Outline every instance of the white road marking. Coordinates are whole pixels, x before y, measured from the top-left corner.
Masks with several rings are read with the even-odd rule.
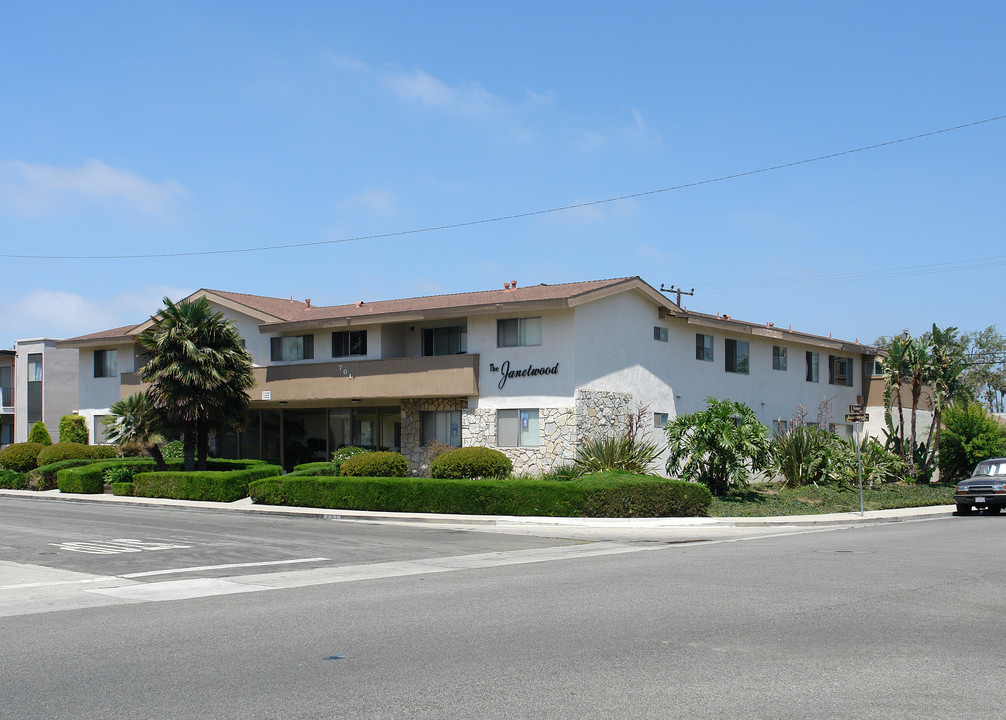
[[[175,549],[189,549],[191,545],[186,545],[170,543],[146,542],[134,539],[116,539],[109,541],[70,541],[62,543],[47,543],[61,550],[91,554],[114,554]]]
[[[131,573],[120,575],[106,575],[81,579],[0,585],[0,591],[41,587],[97,583],[119,579],[131,579],[141,577],[203,571],[249,567],[256,567],[325,561],[329,558],[316,557],[312,558],[227,564],[208,566],[201,566]]]
[[[135,578],[192,572],[251,567],[283,565],[326,561],[330,559],[323,557],[270,561],[225,564],[206,566],[196,566],[180,568],[130,573],[117,576],[123,578]]]
[[[155,583],[144,583],[114,588],[94,589],[87,591],[111,597],[139,602],[151,602],[188,599],[228,594],[251,592],[270,589],[264,586],[258,586],[236,583],[228,580],[218,579],[196,578],[198,579],[168,581]]]

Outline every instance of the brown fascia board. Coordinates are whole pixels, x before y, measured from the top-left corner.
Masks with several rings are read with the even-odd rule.
[[[703,327],[716,328],[738,334],[747,334],[765,338],[774,338],[809,345],[823,347],[834,350],[853,352],[865,355],[877,355],[881,352],[875,347],[810,334],[778,327],[762,325],[743,321],[689,312],[687,316],[687,323]]]
[[[359,314],[292,321],[267,322],[259,327],[260,333],[277,332],[293,332],[302,330],[367,325],[378,323],[407,322],[514,312],[530,312],[571,308],[631,290],[638,292],[666,310],[669,316],[681,316],[687,314],[676,305],[638,277],[632,277],[603,287],[564,297],[547,299],[511,300],[426,309],[402,311],[379,312],[371,314]]]
[[[282,319],[247,305],[225,297],[206,289],[200,289],[177,302],[189,302],[205,296],[210,302],[265,322],[278,321]],[[153,325],[156,315],[136,326],[134,334],[139,334]]]
[[[415,322],[455,317],[465,317],[473,315],[498,314],[504,312],[523,312],[543,310],[565,309],[571,306],[567,298],[546,300],[512,301],[505,303],[491,303],[475,305],[463,305],[423,310],[380,312],[372,314],[325,318],[318,318],[309,320],[265,323],[259,326],[260,333],[277,332],[290,332],[315,328],[320,329],[390,323]]]

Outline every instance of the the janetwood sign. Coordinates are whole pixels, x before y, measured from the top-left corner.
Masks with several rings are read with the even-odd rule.
[[[526,368],[519,370],[511,370],[509,360],[506,360],[498,367],[492,363],[488,364],[490,372],[499,372],[501,376],[498,386],[501,391],[504,387],[507,380],[511,378],[517,378],[532,377],[544,375],[553,375],[558,374],[559,362],[552,366],[536,367],[530,365]]]

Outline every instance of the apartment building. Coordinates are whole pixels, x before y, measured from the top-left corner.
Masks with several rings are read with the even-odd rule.
[[[204,296],[236,327],[254,358],[256,386],[251,392],[249,424],[240,432],[216,439],[221,456],[264,459],[287,466],[328,458],[334,449],[347,445],[397,450],[408,456],[412,473],[425,472],[430,444],[496,447],[513,459],[516,472],[532,473],[573,461],[577,445],[587,436],[623,427],[629,415],[645,410],[649,432],[661,441],[663,424],[677,415],[704,408],[707,395],[746,402],[770,428],[786,423],[801,405],[813,419],[822,400],[834,408],[836,432],[849,432],[841,421],[849,404],[862,404],[875,366],[876,348],[717,315],[687,311],[636,276],[616,279],[524,287],[509,281],[496,290],[331,306],[216,290],[199,290],[188,299]],[[139,373],[143,360],[134,341],[150,322],[60,341],[58,347],[77,351],[78,412],[86,418],[93,439],[102,441],[101,420],[114,400],[142,389]]]

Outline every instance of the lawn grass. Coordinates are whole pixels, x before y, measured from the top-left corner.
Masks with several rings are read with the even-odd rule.
[[[708,511],[710,516],[725,517],[755,517],[820,514],[859,511],[860,504],[858,487],[820,487],[780,488],[776,486],[752,486],[747,489],[724,497],[714,497]],[[866,510],[873,510],[953,504],[953,486],[944,484],[914,485],[890,483],[863,490],[864,506]]]

